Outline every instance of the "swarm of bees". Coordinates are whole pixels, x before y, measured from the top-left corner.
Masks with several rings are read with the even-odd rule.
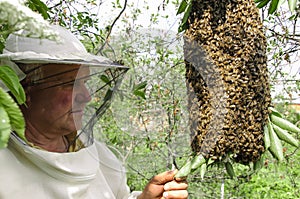
[[[192,10],[189,17],[189,27],[185,34],[185,44],[184,49],[186,65],[186,74],[189,102],[189,109],[190,113],[189,124],[192,135],[192,148],[194,152],[201,153],[204,157],[214,160],[221,160],[229,154],[237,162],[245,164],[256,162],[264,151],[263,128],[266,125],[269,113],[268,108],[271,102],[266,52],[266,40],[263,27],[258,11],[253,0],[238,0],[216,1],[194,0]]]

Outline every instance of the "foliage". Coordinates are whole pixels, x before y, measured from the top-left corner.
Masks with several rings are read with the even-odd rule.
[[[0,149],[6,147],[8,142],[9,136],[12,131],[16,132],[21,138],[25,140],[24,132],[25,130],[25,124],[23,116],[17,104],[11,97],[8,93],[6,93],[0,86],[0,121],[1,125],[0,130]],[[2,80],[18,102],[19,104],[23,104],[25,101],[25,96],[24,91],[21,85],[17,76],[11,68],[7,66],[0,66],[0,80]]]
[[[278,9],[284,2],[288,2],[289,10],[293,13],[295,11],[297,4],[297,0],[285,0],[287,1],[281,0],[255,0],[255,3],[257,3],[257,7],[260,8],[267,7],[268,5],[268,14],[274,14]]]
[[[144,135],[143,138],[139,138],[133,135],[132,139],[138,146],[132,148],[132,154],[128,156],[128,161],[130,165],[128,166],[129,170],[129,181],[133,189],[140,188],[144,186],[147,181],[147,177],[154,175],[158,171],[163,170],[158,166],[161,164],[159,158],[165,158],[167,160],[163,152],[165,151],[169,151],[168,145],[160,142],[159,138],[151,137],[145,140],[145,137],[152,134],[148,132],[147,135]],[[218,170],[218,168],[212,168],[207,171],[208,175],[205,179],[204,182],[207,181],[208,182],[203,193],[199,193],[199,189],[201,190],[203,189],[203,181],[201,181],[201,184],[197,183],[197,179],[201,179],[201,177],[192,176],[189,180],[190,184],[190,190],[192,194],[192,197],[198,198],[202,196],[209,198],[215,198],[222,194],[216,195],[216,189],[219,189],[222,179],[224,179],[222,176],[226,175],[223,170]],[[231,181],[227,176],[225,177],[226,181],[230,181],[228,186],[233,188],[226,188],[226,192],[228,193],[229,197],[237,197],[250,196],[254,193],[246,187],[248,181],[244,181],[249,177],[246,176],[238,181],[238,183]],[[153,63],[146,58],[150,57],[145,57],[141,60],[136,60],[138,61],[130,64],[132,66],[136,76],[141,73],[151,77],[150,73],[144,69],[144,63]],[[179,166],[182,165],[187,156],[183,155],[179,155],[175,161]],[[149,161],[140,163],[142,161],[147,160],[149,156],[148,153],[151,153],[151,159],[155,159],[155,161],[159,165],[150,165]],[[147,144],[148,143],[160,143],[160,148],[158,149],[152,147],[150,151]],[[245,185],[245,192],[240,195],[236,192],[232,193],[238,185],[241,190]],[[275,42],[274,47],[278,48],[286,46],[284,45],[279,45],[275,43],[281,40],[276,40],[272,34],[268,37],[273,40],[273,37]],[[271,191],[267,191],[269,196],[270,195],[276,198],[275,194],[282,193],[281,191],[275,192],[273,188],[269,190]],[[270,57],[270,61],[275,61],[278,65],[279,61],[278,56],[271,59]],[[270,56],[275,55],[273,54],[277,53],[270,48],[268,52]],[[162,62],[164,62],[164,59],[156,60],[154,65],[158,65]],[[131,165],[135,165],[135,161],[139,162],[136,164],[141,164],[141,169],[138,167],[134,167]],[[147,102],[149,103],[153,96],[150,95],[146,97]],[[140,107],[133,111],[133,115],[137,111],[142,110],[142,107],[140,103]],[[134,50],[136,49],[127,46],[123,48],[129,50],[127,51]],[[144,169],[150,167],[151,167],[150,175],[146,172],[149,171]],[[290,178],[296,181],[299,180],[292,175]],[[276,81],[276,77],[272,76],[274,74],[271,74],[272,80]],[[297,197],[297,192],[293,192],[292,195]],[[144,45],[143,40],[140,41],[140,46]],[[128,106],[132,109],[132,105],[128,102],[127,106]],[[281,71],[277,67],[273,69],[276,71]],[[137,181],[139,181],[142,183],[139,187]],[[260,182],[254,182],[258,187]],[[275,163],[269,161],[270,164],[274,165]],[[132,54],[134,55],[129,57],[136,57],[136,54]],[[273,179],[269,179],[271,185]],[[266,21],[271,19],[271,14],[267,20]],[[168,84],[165,87],[167,88],[171,86]],[[132,98],[131,103],[136,100]],[[276,36],[282,35],[279,32]],[[116,105],[118,104],[114,104],[115,107],[120,107]],[[148,147],[142,147],[143,144]],[[166,166],[165,168],[170,168],[170,166]],[[270,170],[267,170],[266,173],[270,172]],[[284,189],[283,186],[279,186],[279,187]],[[124,41],[128,41],[128,39],[124,39]],[[298,45],[296,42],[294,47]],[[160,154],[157,158],[156,154]],[[130,157],[134,157],[134,159],[130,159]],[[291,185],[287,185],[288,187],[292,187]],[[249,194],[245,194],[248,190]],[[279,16],[274,16],[275,19]],[[168,49],[163,50],[168,52]],[[288,52],[292,53],[292,51],[285,51]],[[124,54],[128,53],[129,52],[124,52]],[[277,29],[271,29],[276,31]],[[149,49],[148,52],[152,52]],[[182,84],[183,88],[184,86],[183,82]],[[140,141],[136,141],[137,138]],[[261,198],[258,195],[257,198]],[[130,115],[129,113],[125,115]],[[165,166],[167,164],[164,162]],[[283,162],[279,164],[284,164]],[[138,55],[141,57],[141,54]],[[158,139],[158,142],[155,140]],[[118,142],[115,143],[118,145]],[[259,175],[255,174],[254,176]],[[291,53],[291,57],[293,57]],[[184,143],[187,145],[188,143]],[[241,184],[241,182],[245,182]],[[142,153],[143,155],[139,154]],[[142,70],[139,69],[142,68]],[[164,133],[167,134],[167,132]],[[297,161],[297,159],[294,160]],[[252,177],[254,179],[256,178]],[[269,185],[267,186],[273,186]]]
[[[85,46],[89,52],[95,53],[95,54],[99,51],[100,45],[104,43],[106,39],[105,37],[108,32],[108,29],[100,28],[100,21],[98,15],[99,8],[97,7],[101,5],[101,2],[96,1],[92,0],[87,0],[83,1],[48,1],[47,4],[48,8],[52,8],[48,10],[49,18],[50,23],[55,23],[65,27],[69,29],[73,33],[78,36],[78,37]]]
[[[131,67],[109,111],[99,122],[95,128],[103,130],[94,136],[98,139],[104,141],[120,150],[128,170],[128,184],[132,190],[141,190],[152,176],[167,169],[182,166],[190,154],[189,142],[188,121],[185,84],[185,71],[182,56],[182,46],[181,35],[168,30],[153,29],[152,25],[157,24],[163,16],[163,11],[174,5],[181,8],[173,11],[182,17],[182,31],[186,25],[186,18],[190,1],[184,0],[180,2],[176,1],[163,1],[155,11],[150,11],[146,1],[143,7],[139,4],[131,3],[126,1],[122,5],[119,0],[111,1],[110,7],[111,11],[106,20],[98,17],[98,10],[103,6],[101,2],[92,0],[80,1],[49,1],[46,8],[42,1],[32,0],[27,2],[30,8],[39,12],[49,21],[65,26],[78,35],[90,52],[98,53],[123,62]],[[189,190],[191,198],[217,198],[223,195],[227,198],[299,198],[299,150],[286,145],[286,150],[284,163],[277,163],[266,154],[263,168],[257,173],[250,176],[249,168],[241,165],[233,165],[239,179],[230,179],[222,167],[209,167],[203,180],[197,173],[189,177]],[[282,81],[289,97],[294,93],[299,93],[299,81],[293,76],[286,79],[288,74],[284,69],[288,69],[297,58],[296,54],[299,47],[299,37],[297,37],[297,18],[299,11],[299,6],[288,8],[292,11],[292,17],[288,17],[278,7],[282,4],[277,3],[276,12],[264,18],[264,11],[262,15],[267,28],[269,62],[272,84]],[[289,107],[288,103],[282,101],[286,99],[286,93],[282,97],[274,96],[275,102],[279,104],[278,110],[290,120],[299,124],[299,114]],[[146,9],[150,14],[150,25],[145,28],[136,22],[143,13],[142,9]],[[0,48],[7,35],[8,26],[1,21]],[[286,80],[298,83],[298,87],[288,86]],[[294,28],[290,28],[286,24],[291,24]],[[274,1],[268,1],[270,6]],[[121,12],[126,7],[126,13]],[[299,139],[300,134],[294,136]],[[1,112],[2,117],[7,115]],[[22,12],[26,9],[22,7]]]
[[[37,37],[47,37],[52,39],[56,39],[56,34],[49,30],[49,23],[42,18],[39,14],[33,11],[22,3],[24,2],[20,0],[0,0],[0,14],[1,12],[0,19],[0,51],[1,53],[4,46],[4,41],[9,34],[16,31],[24,29],[24,30],[28,31],[28,36]],[[30,5],[36,5],[36,7],[42,3],[38,0],[34,1],[34,4],[32,0]]]
[[[226,176],[225,171],[218,168],[210,168],[206,177],[202,180],[197,176],[193,176],[189,181],[191,185],[190,188],[190,192],[191,198],[221,198],[222,192],[221,188],[224,186],[224,198],[272,198],[277,199],[282,198],[286,199],[299,198],[299,186],[300,180],[298,175],[299,171],[299,166],[296,161],[299,161],[299,155],[294,155],[293,158],[283,163],[273,162],[269,155],[267,153],[266,155],[263,168],[257,173],[247,176],[234,179],[231,179]],[[241,165],[234,165],[234,169],[236,170],[238,175],[247,173],[248,168]],[[288,149],[291,153],[294,149]],[[193,183],[190,182],[192,179]]]
[[[299,14],[297,10],[297,1],[299,4],[299,1],[295,0],[256,0],[254,1],[257,5],[257,7],[262,9],[266,7],[268,7],[268,14],[271,15],[275,14],[278,9],[286,2],[288,3],[288,8],[292,15],[291,18],[296,18],[300,15]],[[193,1],[194,0],[182,0],[179,6],[177,11],[177,15],[184,13],[182,18],[181,23],[178,29],[178,32],[181,32],[187,29],[189,25],[188,24],[188,18],[190,14]]]
[[[0,119],[1,123],[0,134],[0,148],[6,147],[8,142],[9,136],[12,131],[16,132],[22,139],[26,140],[24,135],[25,125],[23,116],[17,104],[21,104],[25,103],[25,93],[14,70],[7,66],[0,64],[0,79],[2,82],[0,89]],[[20,30],[24,30],[28,31],[28,36],[33,37],[46,37],[50,39],[56,39],[56,33],[49,30],[49,23],[43,19],[40,15],[24,5],[22,1],[14,0],[12,1],[0,0],[0,10],[1,14],[0,19],[0,53],[3,50],[6,37],[11,33]],[[30,7],[44,13],[44,17],[46,17],[46,12],[47,8],[40,0],[28,1]],[[16,103],[13,99],[6,91],[9,91],[15,99]],[[5,88],[6,92],[2,89]]]
[[[192,0],[189,1],[183,0],[179,6],[177,13],[177,15],[183,13],[184,13],[183,17],[182,18],[181,24],[178,30],[178,32],[181,32],[187,29],[188,27],[188,18],[190,14],[192,6]]]

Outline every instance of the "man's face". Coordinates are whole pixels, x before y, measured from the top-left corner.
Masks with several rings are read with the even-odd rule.
[[[66,135],[81,128],[82,122],[83,111],[87,103],[91,100],[90,95],[85,85],[85,82],[89,75],[89,68],[77,65],[49,64],[41,67],[42,77],[35,83],[38,83],[27,90],[27,108],[23,109],[24,114],[26,121],[30,123],[35,129],[44,133],[48,132],[52,134]]]

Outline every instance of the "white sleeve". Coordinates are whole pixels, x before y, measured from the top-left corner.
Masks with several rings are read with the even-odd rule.
[[[141,191],[134,191],[130,193],[129,186],[128,188],[126,174],[124,165],[122,163],[116,156],[116,152],[118,156],[122,155],[114,148],[110,148],[103,143],[99,143],[98,141],[97,146],[99,153],[99,157],[100,167],[106,179],[117,199],[119,198],[122,199],[137,199],[137,198],[141,193]]]
[[[131,192],[131,193],[128,198],[129,199],[137,199],[137,197],[143,192],[139,191],[135,191]]]

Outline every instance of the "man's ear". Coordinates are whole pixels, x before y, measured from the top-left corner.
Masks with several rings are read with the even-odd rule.
[[[30,104],[31,100],[31,99],[30,95],[26,95],[26,99],[25,104],[28,105]]]

